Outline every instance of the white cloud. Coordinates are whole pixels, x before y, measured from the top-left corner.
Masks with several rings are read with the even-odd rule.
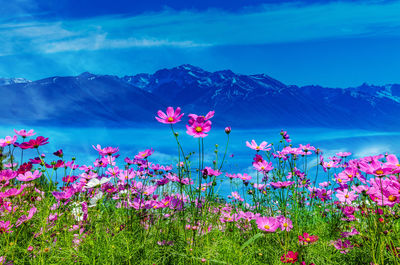
[[[0,24],[0,30],[3,40],[0,44],[0,55],[24,52],[51,53],[86,50],[115,49],[138,47],[173,47],[182,48],[205,47],[216,45],[237,45],[293,42],[318,39],[343,37],[400,35],[400,17],[397,12],[400,8],[400,1],[384,4],[377,2],[333,2],[321,4],[304,5],[292,4],[268,5],[262,6],[257,10],[239,13],[230,13],[219,10],[208,10],[203,12],[166,10],[162,12],[138,15],[130,17],[122,16],[109,16],[67,21],[45,22],[31,22]]]

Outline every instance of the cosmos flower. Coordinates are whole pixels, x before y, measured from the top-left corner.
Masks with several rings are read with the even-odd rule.
[[[165,113],[160,110],[157,112],[158,116],[159,117],[155,117],[157,121],[161,122],[159,123],[170,124],[174,124],[180,121],[184,113],[181,114],[181,108],[179,107],[177,107],[175,111],[174,111],[173,107],[168,107]]]
[[[32,136],[36,134],[33,129],[32,129],[27,132],[26,131],[25,129],[22,129],[18,131],[15,129],[14,128],[14,132],[18,135],[24,138],[29,137],[27,136]]]
[[[298,237],[299,239],[299,243],[305,245],[311,244],[317,241],[320,238],[316,235],[311,235],[307,233],[303,233],[303,235],[299,235]]]
[[[190,125],[186,125],[187,131],[186,131],[187,133],[195,138],[203,138],[207,136],[209,134],[207,134],[211,129],[211,121],[207,121],[203,123],[200,123],[196,121]]]
[[[9,145],[11,145],[15,143],[17,139],[17,137],[15,134],[12,138],[11,136],[6,136],[5,139],[0,139],[0,145],[1,147],[5,147]]]
[[[257,218],[256,219],[256,223],[259,229],[266,232],[275,232],[279,226],[280,224],[277,219],[278,218],[270,217],[259,217]]]
[[[89,180],[90,181],[86,183],[85,188],[90,189],[88,188],[93,188],[99,186],[100,186],[105,183],[109,182],[112,179],[110,178],[105,178],[105,177],[100,180],[97,178],[93,178]]]
[[[19,174],[17,178],[17,180],[26,182],[34,180],[38,178],[43,174],[37,170],[33,171],[35,172],[28,171],[23,174]]]
[[[205,115],[207,116],[201,116],[194,114],[189,114],[189,120],[188,122],[191,126],[194,122],[203,123],[207,121],[213,117],[215,113],[215,111],[210,111]],[[226,127],[229,128],[231,127]]]
[[[118,146],[117,148],[109,147],[101,148],[101,147],[99,144],[95,147],[93,144],[92,147],[97,151],[98,151],[101,156],[111,155],[119,151],[119,150]]]
[[[247,140],[246,142],[246,146],[254,150],[259,151],[267,151],[271,150],[271,148],[267,148],[269,147],[272,145],[270,144],[269,144],[265,141],[261,142],[260,146],[259,144],[258,146],[256,142],[254,141],[256,140],[252,140],[250,144]]]
[[[137,159],[145,159],[154,153],[154,151],[151,147],[151,149],[147,149],[144,151],[139,152],[134,158]]]
[[[283,255],[282,255],[280,259],[282,263],[290,263],[295,264],[293,263],[297,262],[298,258],[298,252],[288,251],[288,253]]]
[[[28,149],[39,148],[37,147],[50,143],[47,140],[49,139],[42,136],[38,136],[36,139],[32,139],[27,142],[25,142],[19,145],[21,149]]]
[[[355,191],[349,191],[348,189],[344,189],[342,190],[337,190],[336,192],[336,196],[339,200],[339,201],[343,203],[350,204],[356,199],[357,199],[358,195],[355,194]]]

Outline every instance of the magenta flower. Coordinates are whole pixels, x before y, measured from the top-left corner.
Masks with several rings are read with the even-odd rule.
[[[200,123],[196,121],[190,125],[192,126],[186,125],[187,131],[186,131],[187,133],[195,138],[203,138],[207,136],[209,134],[207,134],[211,129],[211,121],[207,121],[203,123]]]
[[[16,227],[20,226],[23,223],[31,219],[32,219],[33,215],[37,212],[37,208],[35,207],[33,207],[29,210],[28,215],[29,216],[23,215],[16,221]]]
[[[31,139],[30,141],[20,144],[20,148],[23,149],[28,149],[39,148],[37,147],[50,143],[47,140],[49,139],[47,138],[42,137],[44,136],[39,136],[35,139]]]
[[[256,219],[256,223],[259,229],[266,232],[275,232],[279,226],[280,224],[276,218],[272,217],[257,217]]]
[[[203,123],[208,120],[211,119],[214,115],[215,111],[210,111],[205,115],[207,116],[201,116],[194,114],[189,114],[189,120],[188,122],[191,126],[194,122]]]
[[[36,133],[35,134],[33,129],[32,129],[27,132],[26,131],[25,129],[20,129],[22,130],[18,131],[15,129],[14,128],[14,132],[18,135],[24,138],[26,138],[26,137],[35,135]]]
[[[311,235],[307,233],[303,233],[303,235],[298,236],[299,240],[299,243],[305,245],[307,245],[315,242],[320,238],[316,235]]]
[[[62,158],[63,157],[63,153],[62,149],[60,149],[53,153],[54,155],[59,157]]]
[[[287,143],[290,143],[292,141],[289,136],[287,132],[288,131],[284,131],[282,129],[280,134],[282,135],[282,136],[284,140],[286,140]]]
[[[331,241],[331,244],[338,250],[340,250],[340,253],[345,254],[347,254],[352,247],[353,249],[353,246],[349,240],[345,240],[339,239],[335,241]]]
[[[289,251],[287,254],[282,255],[280,259],[282,263],[291,263],[293,264],[297,262],[299,254],[298,253],[298,252]]]
[[[168,107],[166,113],[165,113],[160,110],[157,112],[158,116],[159,117],[155,117],[157,121],[161,122],[159,123],[170,124],[174,124],[180,121],[184,113],[181,114],[181,108],[179,107],[177,107],[175,111],[174,111],[173,107]]]
[[[270,147],[271,145],[272,144],[267,145],[269,144],[265,141],[261,142],[260,146],[259,144],[258,146],[256,142],[254,141],[256,140],[252,140],[250,144],[247,140],[246,142],[246,146],[254,150],[259,151],[267,151],[271,150],[271,148],[267,148]]]
[[[117,148],[109,147],[101,148],[101,147],[99,144],[95,147],[93,144],[92,147],[97,151],[98,151],[101,156],[111,155],[119,151],[119,150],[118,146]]]
[[[36,169],[33,173],[30,171],[28,171],[23,174],[19,174],[17,178],[17,180],[26,182],[34,180],[38,178],[43,174],[37,170]]]
[[[17,137],[15,134],[13,137],[9,136],[6,136],[5,139],[0,139],[0,146],[3,147],[14,144],[16,142],[17,138]]]

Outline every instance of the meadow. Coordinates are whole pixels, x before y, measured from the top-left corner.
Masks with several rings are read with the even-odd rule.
[[[170,129],[169,137],[176,145],[177,160],[162,164],[153,162],[153,148],[145,149],[130,157],[121,157],[118,146],[93,145],[91,150],[97,154],[93,161],[82,163],[74,157],[67,159],[62,149],[56,150],[50,155],[41,151],[52,140],[34,131],[16,130],[14,135],[0,139],[1,154],[0,173],[0,264],[303,264],[365,264],[376,265],[400,263],[399,209],[400,195],[400,164],[396,155],[388,153],[352,158],[351,152],[340,152],[327,156],[324,151],[310,144],[294,145],[287,131],[278,131],[279,140],[274,144],[249,140],[243,148],[250,150],[251,172],[241,172],[228,166],[230,137],[236,131],[228,126],[224,131],[226,139],[223,145],[207,145],[206,137],[213,134],[212,122],[213,110],[203,116],[192,114],[185,117],[179,108],[168,107],[166,112],[158,111],[156,118],[160,126]],[[182,128],[194,144],[188,149],[182,142]],[[182,125],[184,117],[188,123]]]

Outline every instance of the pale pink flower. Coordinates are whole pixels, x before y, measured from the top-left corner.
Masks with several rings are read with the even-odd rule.
[[[271,148],[267,148],[270,147],[271,145],[272,144],[267,145],[269,144],[265,141],[261,142],[260,146],[259,144],[258,146],[256,142],[254,141],[256,140],[252,140],[250,144],[247,140],[246,142],[246,146],[254,150],[259,151],[267,151],[271,150]]]
[[[24,129],[22,129],[18,131],[15,129],[14,128],[14,132],[18,135],[24,138],[29,137],[27,136],[32,136],[36,134],[33,129],[29,130],[28,132]]]
[[[0,145],[1,147],[5,147],[9,145],[11,145],[15,143],[17,139],[17,137],[15,134],[12,138],[11,136],[6,136],[5,139],[0,139]]]
[[[355,194],[355,191],[349,191],[348,189],[344,189],[342,190],[337,190],[336,192],[336,196],[339,200],[339,201],[343,203],[350,204],[356,199],[357,199],[358,195]]]
[[[37,170],[33,171],[35,172],[28,171],[23,174],[19,174],[17,178],[17,180],[26,182],[34,180],[38,178],[43,174]]]

